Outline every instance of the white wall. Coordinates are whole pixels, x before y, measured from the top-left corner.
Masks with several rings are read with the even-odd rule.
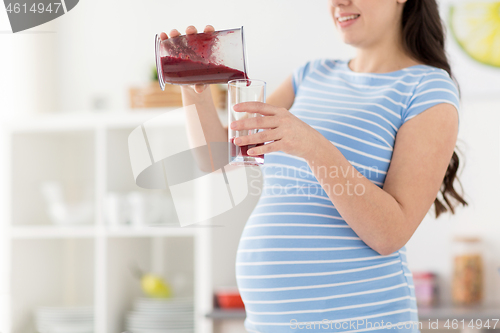
[[[37,112],[53,112],[56,108],[56,45],[55,20],[42,26],[36,27],[28,31],[12,34],[6,11],[1,8],[0,13],[0,119],[6,117],[12,118],[19,115]]]
[[[450,300],[451,294],[449,281],[452,277],[452,238],[456,235],[477,235],[483,238],[485,254],[485,291],[485,298],[487,302],[498,302],[500,298],[500,275],[497,271],[500,266],[500,212],[497,205],[500,201],[499,187],[500,183],[500,97],[487,99],[483,98],[471,98],[463,100],[460,123],[458,148],[463,152],[461,156],[460,178],[465,191],[465,199],[469,202],[469,207],[457,209],[456,215],[447,214],[437,219],[430,212],[421,224],[407,245],[409,267],[413,270],[433,270],[440,276],[443,288],[440,296],[446,301]]]

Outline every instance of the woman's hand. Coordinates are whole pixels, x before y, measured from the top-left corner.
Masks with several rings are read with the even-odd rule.
[[[247,153],[250,155],[259,155],[279,151],[302,158],[307,159],[311,156],[318,141],[317,140],[325,139],[320,133],[288,111],[287,109],[260,102],[244,102],[235,105],[233,109],[237,112],[259,113],[265,117],[254,117],[235,121],[230,124],[230,128],[237,131],[255,129],[264,129],[264,131],[249,135],[242,136],[235,139],[233,142],[239,146],[262,143],[270,141],[275,141],[270,143],[250,149]]]
[[[201,93],[209,86],[205,84],[196,84],[194,85],[190,85],[190,87],[194,89],[194,91],[198,93]],[[186,34],[188,35],[197,33],[197,29],[193,26],[188,26],[186,29]],[[170,38],[174,38],[178,36],[180,36],[180,32],[178,30],[174,29],[170,31]],[[209,33],[215,31],[214,27],[210,25],[207,25],[204,30],[204,33]],[[160,35],[160,39],[163,41],[169,38],[167,34],[163,31]]]

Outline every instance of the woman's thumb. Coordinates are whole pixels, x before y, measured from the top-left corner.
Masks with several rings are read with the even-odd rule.
[[[206,86],[205,84],[195,84],[194,87],[195,92],[200,93],[201,93],[205,90]]]

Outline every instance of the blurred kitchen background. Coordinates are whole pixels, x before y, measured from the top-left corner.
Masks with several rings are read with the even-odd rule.
[[[216,228],[176,228],[177,219],[168,190],[143,190],[135,185],[128,156],[127,137],[132,130],[150,118],[176,108],[179,102],[179,91],[171,85],[166,93],[159,92],[154,76],[153,39],[156,33],[177,28],[182,34],[188,25],[194,25],[201,31],[207,23],[220,30],[244,26],[250,77],[266,80],[269,95],[295,68],[312,59],[325,57],[347,59],[354,55],[353,50],[340,41],[329,13],[328,1],[274,0],[236,1],[82,0],[74,9],[56,20],[21,33],[11,34],[6,12],[0,12],[0,333],[60,332],[72,333],[166,332],[174,317],[185,319],[175,332],[243,332],[244,311],[237,293],[234,266],[239,237],[251,210],[236,213]],[[409,267],[413,269],[421,321],[440,319],[441,329],[449,331],[452,327],[441,327],[448,320],[479,320],[492,327],[500,315],[500,180],[500,69],[491,64],[494,54],[500,59],[500,10],[496,28],[496,53],[483,59],[473,51],[485,46],[479,44],[468,47],[463,30],[448,35],[448,52],[462,91],[462,105],[458,147],[461,153],[460,177],[469,207],[436,219],[430,212],[407,245]],[[465,1],[442,1],[441,8],[445,22],[467,22],[467,10],[451,12],[450,7],[463,5]],[[225,121],[225,87],[212,85],[221,120]],[[185,139],[183,119],[173,119],[171,126],[173,140]],[[165,297],[176,295],[176,302]],[[489,39],[480,35],[475,41]]]

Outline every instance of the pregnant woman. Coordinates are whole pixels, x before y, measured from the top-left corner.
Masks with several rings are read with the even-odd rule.
[[[241,235],[236,262],[237,283],[246,309],[245,329],[253,333],[312,332],[419,332],[418,316],[411,272],[407,265],[405,245],[433,204],[436,215],[449,211],[454,212],[454,203],[467,204],[453,187],[459,159],[454,152],[458,129],[459,96],[444,50],[444,33],[435,0],[330,0],[329,10],[344,42],[356,48],[356,56],[351,60],[314,59],[297,68],[269,97],[266,103],[249,102],[236,105],[235,111],[257,112],[265,116],[233,122],[230,126],[237,130],[260,128],[263,132],[242,137],[236,144],[243,145],[271,142],[248,151],[252,155],[265,154],[263,192]],[[182,88],[184,105],[196,104],[208,141],[227,141],[227,131],[220,123],[209,91],[202,85]],[[196,29],[190,25],[185,33],[195,33]],[[179,31],[172,30],[170,37],[179,36]],[[204,32],[213,31],[213,26],[207,26]]]

